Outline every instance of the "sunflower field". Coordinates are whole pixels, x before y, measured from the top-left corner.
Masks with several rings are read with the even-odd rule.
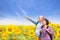
[[[0,40],[39,40],[39,39],[35,34],[35,30],[36,26],[34,25],[0,25]],[[60,24],[54,24],[50,23],[49,26],[51,26],[52,30],[53,28],[54,33],[53,40],[60,40]]]

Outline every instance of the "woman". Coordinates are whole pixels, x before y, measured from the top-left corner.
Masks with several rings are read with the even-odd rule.
[[[52,37],[53,33],[52,29],[48,26],[49,22],[47,19],[44,19],[43,23],[42,21],[42,26],[40,30],[40,35],[41,33],[40,38],[40,40],[52,40]]]

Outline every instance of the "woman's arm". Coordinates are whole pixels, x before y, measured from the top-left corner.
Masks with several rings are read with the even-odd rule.
[[[53,35],[54,34],[52,29],[49,27],[49,28],[45,30],[51,35]]]

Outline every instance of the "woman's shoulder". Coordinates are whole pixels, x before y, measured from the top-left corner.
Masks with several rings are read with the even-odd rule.
[[[51,26],[48,26],[48,29],[52,29]]]

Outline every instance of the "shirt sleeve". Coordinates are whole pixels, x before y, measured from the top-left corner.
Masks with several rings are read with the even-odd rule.
[[[27,19],[36,25],[38,24],[38,21],[36,22],[29,18]]]

